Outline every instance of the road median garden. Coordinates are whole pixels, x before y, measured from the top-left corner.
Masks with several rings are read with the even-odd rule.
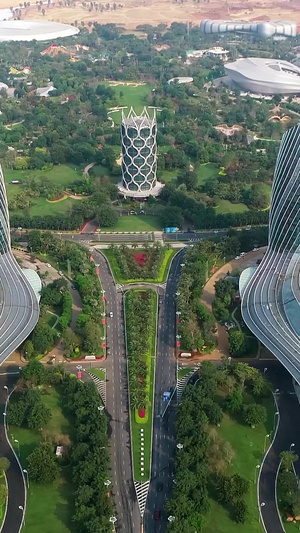
[[[157,321],[157,294],[151,290],[129,290],[125,296],[126,345],[127,346],[130,411],[131,432],[132,442],[133,472],[135,481],[146,481],[150,479],[152,441],[153,406],[155,370],[156,343]]]

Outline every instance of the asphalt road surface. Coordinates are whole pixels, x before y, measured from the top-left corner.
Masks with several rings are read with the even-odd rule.
[[[8,488],[8,501],[7,510],[1,533],[19,533],[22,524],[23,516],[23,511],[18,507],[21,506],[25,509],[25,492],[24,479],[20,468],[15,456],[10,447],[6,439],[4,428],[4,417],[1,413],[0,435],[0,444],[1,456],[7,457],[10,462],[10,466],[6,473]],[[7,399],[7,391],[3,386],[7,386],[10,392],[18,378],[18,374],[14,375],[0,375],[0,408],[2,413],[4,413],[5,403]],[[10,368],[5,370],[9,372]]]
[[[155,387],[154,422],[153,427],[152,471],[151,480],[144,520],[145,528],[145,533],[165,533],[167,524],[167,515],[165,509],[166,500],[170,497],[173,484],[174,459],[176,447],[175,439],[175,405],[173,400],[162,418],[166,405],[163,399],[163,392],[176,387],[175,330],[176,326],[175,319],[175,297],[184,249],[175,256],[172,263],[164,297],[160,299],[158,322],[158,333]],[[158,521],[153,518],[155,510],[161,510],[161,519]]]
[[[112,276],[106,261],[102,254],[95,251],[93,255],[95,262],[99,265],[100,277],[106,298],[107,330],[107,347],[106,374],[107,379],[106,398],[106,406],[110,422],[110,451],[112,471],[112,487],[111,491],[116,505],[116,516],[118,520],[116,524],[117,531],[127,533],[140,533],[140,515],[133,482],[131,454],[127,371],[125,344],[125,337],[122,293],[117,292]],[[109,312],[113,312],[113,318],[109,317]]]

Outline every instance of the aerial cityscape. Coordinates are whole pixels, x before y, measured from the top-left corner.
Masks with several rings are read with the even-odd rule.
[[[16,6],[0,0],[0,397],[2,404],[0,451],[0,533],[296,533],[300,528],[300,51],[299,9],[295,2],[231,3],[161,0],[105,4],[74,1],[23,3]]]

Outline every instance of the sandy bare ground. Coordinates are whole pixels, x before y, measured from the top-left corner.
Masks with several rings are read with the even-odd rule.
[[[203,18],[220,19],[241,19],[250,21],[269,20],[291,20],[300,23],[300,11],[296,1],[279,1],[266,0],[260,3],[253,1],[240,2],[240,0],[233,0],[229,2],[222,2],[218,0],[210,0],[209,4],[203,2],[197,3],[192,0],[188,0],[181,4],[170,0],[122,0],[123,8],[119,7],[115,10],[109,10],[102,13],[95,11],[90,12],[78,1],[73,7],[59,6],[57,0],[55,4],[48,7],[45,5],[45,16],[40,12],[35,4],[23,11],[23,19],[36,19],[45,18],[52,21],[70,23],[77,21],[78,25],[96,21],[100,23],[116,23],[128,29],[134,29],[137,25],[146,23],[156,25],[160,23],[170,24],[175,21],[180,22],[191,22],[198,25]],[[13,4],[7,0],[0,0],[0,8],[9,7]],[[113,2],[109,3],[113,7]]]

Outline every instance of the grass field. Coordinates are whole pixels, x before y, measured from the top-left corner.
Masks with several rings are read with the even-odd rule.
[[[71,471],[69,467],[64,467],[61,471],[61,475],[55,483],[47,485],[38,484],[30,480],[30,486],[28,492],[27,504],[25,521],[26,523],[22,530],[25,533],[52,533],[55,531],[58,533],[72,533],[72,520],[71,522],[73,512],[72,495]],[[65,417],[62,411],[61,402],[61,396],[58,390],[50,387],[47,390],[47,394],[43,396],[43,401],[47,407],[51,408],[52,417],[47,427],[47,433],[50,435],[61,434],[70,434],[72,430],[69,422]],[[38,432],[13,426],[10,426],[10,437],[13,435],[15,439],[19,440],[20,446],[20,458],[23,469],[27,467],[27,457],[39,443],[42,437]],[[15,448],[16,453],[19,451]]]
[[[5,184],[9,184],[10,181],[17,180],[25,182],[32,178],[46,178],[52,181],[54,184],[64,186],[62,187],[67,187],[73,182],[83,178],[81,169],[77,166],[78,167],[67,165],[54,165],[53,168],[47,171],[37,170],[20,170],[4,169]],[[10,188],[20,190],[22,186],[14,185],[7,185],[10,190]]]
[[[148,371],[147,380],[148,403],[147,412],[147,421],[143,423],[141,418],[139,423],[136,419],[136,414],[134,410],[131,410],[130,415],[132,447],[133,463],[133,473],[135,481],[146,481],[150,479],[151,467],[152,445],[153,404],[154,398],[155,376],[156,339],[157,329],[157,294],[152,291],[155,296],[153,303],[152,313],[150,318],[152,325],[152,333],[148,340],[148,350],[145,356]],[[141,448],[140,432],[141,428],[144,430],[144,474],[142,477],[140,468]],[[126,305],[126,295],[125,297],[125,307]]]
[[[240,418],[232,418],[226,413],[218,431],[221,436],[231,444],[235,454],[231,465],[226,472],[229,474],[238,474],[249,480],[250,486],[250,491],[246,498],[249,513],[247,521],[243,524],[237,524],[230,519],[228,511],[221,505],[211,498],[211,507],[207,517],[207,523],[203,529],[203,533],[209,533],[213,532],[224,533],[263,533],[263,528],[259,520],[259,513],[257,505],[257,476],[258,474],[256,466],[261,463],[264,453],[265,435],[273,432],[274,409],[274,405],[272,397],[264,399],[259,402],[266,407],[268,416],[266,424],[258,426],[254,429],[244,424]],[[252,396],[246,395],[246,403],[252,403],[256,401]],[[223,398],[219,398],[221,405],[223,402]]]
[[[41,171],[33,170],[19,171],[7,169],[5,171],[6,188],[8,200],[12,199],[16,195],[22,191],[22,185],[10,185],[9,182],[13,180],[26,181],[31,178],[46,178],[50,180],[58,186],[67,187],[74,181],[82,179],[82,173],[80,168],[64,165],[58,165],[47,171]],[[28,212],[24,210],[17,210],[12,213],[25,216],[29,215],[32,216],[39,216],[61,214],[69,212],[76,201],[76,200],[69,198],[59,202],[50,203],[45,197],[41,197],[32,199],[32,205]]]
[[[215,210],[217,214],[236,213],[241,213],[249,210],[247,206],[243,203],[232,203],[229,201],[223,199],[219,201],[219,205],[215,208]]]
[[[202,184],[209,179],[214,177],[218,177],[218,166],[214,163],[209,162],[211,163],[201,164],[199,167],[199,169],[197,173],[198,175],[198,185]]]
[[[136,232],[147,231],[145,232],[154,231],[162,231],[162,226],[159,217],[151,215],[126,215],[119,218],[116,225],[108,228],[101,229],[102,232],[124,232],[122,231]]]
[[[143,109],[147,102],[146,101],[147,97],[151,94],[151,90],[153,89],[153,85],[149,84],[140,85],[136,87],[123,84],[113,87],[109,81],[105,85],[109,86],[114,90],[116,97],[118,106],[126,106],[129,108],[124,112],[128,112],[130,107],[132,106],[136,113],[140,113]],[[119,111],[110,114],[111,117],[116,124],[121,124],[121,112]],[[123,96],[121,95],[123,92]]]
[[[166,250],[157,278],[153,279],[124,279],[121,274],[121,272],[116,259],[112,250],[108,249],[103,249],[102,251],[103,255],[107,258],[114,276],[115,281],[122,284],[126,283],[147,282],[151,283],[152,282],[161,283],[166,280],[172,258],[175,256],[176,250],[172,249]],[[143,251],[140,248],[139,251]]]

